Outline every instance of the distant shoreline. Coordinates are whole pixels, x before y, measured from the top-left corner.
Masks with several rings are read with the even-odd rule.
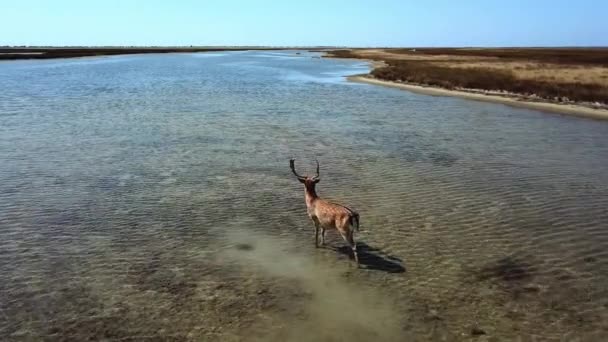
[[[262,51],[285,50],[301,50],[308,51],[314,49],[308,48],[300,48],[296,47],[290,48],[284,47],[245,47],[189,47],[167,48],[160,47],[140,48],[118,48],[114,47],[106,48],[90,47],[92,48],[83,47],[37,48],[39,47],[32,48],[26,47],[22,48],[8,47],[0,48],[0,61],[7,60],[48,59],[105,56],[136,54],[163,53],[185,53],[208,52],[235,51],[242,51],[255,50]]]
[[[580,117],[604,120],[608,120],[608,108],[597,108],[581,103],[558,103],[543,99],[531,99],[517,94],[458,88],[454,90],[440,87],[377,79],[371,73],[366,75],[358,75],[347,77],[351,81],[386,86],[429,95],[442,96],[455,96],[472,100],[491,102],[520,107],[571,115]],[[121,55],[163,53],[188,53],[234,51],[264,51],[293,50],[323,52],[328,53],[323,57],[330,58],[345,58],[331,54],[331,47],[290,47],[236,46],[234,47],[0,47],[0,61],[67,58],[112,56]],[[374,70],[388,65],[383,59],[375,56],[361,56],[352,54],[345,57],[350,59],[354,58],[369,62]]]
[[[571,115],[580,117],[604,120],[608,120],[608,109],[603,109],[590,108],[585,106],[573,104],[560,104],[543,101],[533,102],[509,95],[501,95],[481,93],[477,93],[465,90],[453,90],[437,87],[394,82],[377,79],[370,75],[356,75],[347,77],[349,81],[365,83],[376,85],[396,88],[426,95],[441,96],[452,96],[464,98],[472,100],[498,103],[518,107]]]
[[[526,48],[423,48],[419,49],[393,48],[359,48],[326,51],[325,58],[344,58],[368,61],[373,68],[367,75],[359,75],[348,78],[353,81],[393,87],[415,92],[440,96],[456,96],[473,100],[494,102],[508,105],[602,120],[608,120],[608,48],[546,48],[542,49]]]

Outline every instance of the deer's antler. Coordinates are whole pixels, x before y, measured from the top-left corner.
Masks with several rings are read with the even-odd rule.
[[[299,179],[304,179],[306,178],[302,176],[297,173],[295,169],[295,159],[291,158],[293,159],[290,159],[290,168],[294,175]]]
[[[312,178],[315,180],[319,180],[320,178],[320,168],[319,163],[317,159],[315,159],[317,167],[316,168],[316,175]]]

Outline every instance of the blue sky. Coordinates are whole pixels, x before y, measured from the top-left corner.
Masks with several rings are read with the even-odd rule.
[[[339,1],[335,0],[259,1],[151,0],[147,1],[123,0],[0,0],[0,45],[258,45],[291,46],[331,45],[348,46],[608,46],[608,1],[600,0],[565,1],[561,0],[471,0],[453,1],[361,0]]]

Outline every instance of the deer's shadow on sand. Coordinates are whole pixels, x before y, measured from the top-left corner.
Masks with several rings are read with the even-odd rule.
[[[383,271],[389,273],[404,273],[407,269],[401,264],[403,263],[401,259],[391,255],[377,248],[370,246],[364,242],[357,242],[357,248],[360,265],[362,268]],[[352,254],[351,249],[347,246],[335,247],[334,250],[351,258],[352,258]]]

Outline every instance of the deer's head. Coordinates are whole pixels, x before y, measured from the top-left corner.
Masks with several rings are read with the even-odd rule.
[[[316,170],[316,175],[311,177],[312,176],[303,176],[298,174],[295,169],[295,159],[290,159],[290,166],[291,170],[296,177],[298,181],[299,181],[304,184],[307,189],[315,190],[314,189],[315,185],[320,181],[319,168],[319,164],[318,160],[315,160],[317,165]]]

